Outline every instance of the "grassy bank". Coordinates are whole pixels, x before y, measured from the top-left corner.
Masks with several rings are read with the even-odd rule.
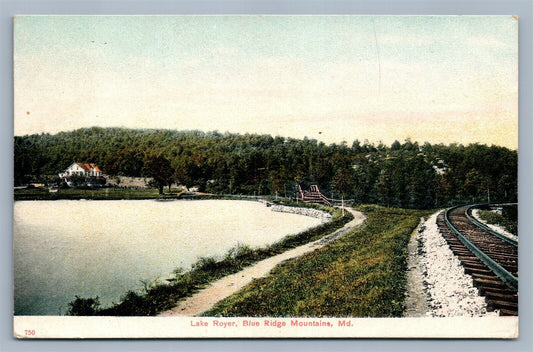
[[[253,200],[263,198],[275,201],[275,196],[261,196],[237,195],[224,195],[210,194],[192,195],[186,194],[180,189],[173,188],[169,191],[165,187],[164,194],[160,195],[157,189],[139,189],[117,188],[87,189],[62,189],[57,192],[50,192],[45,188],[32,188],[30,189],[18,189],[14,190],[14,200],[77,200],[81,199],[94,200],[114,200],[129,199],[133,200],[152,199],[179,199],[212,200]],[[279,201],[283,202],[280,197]]]
[[[515,235],[518,235],[518,221],[492,211],[486,210],[480,210],[479,215],[482,220],[489,224],[493,224],[502,227],[509,232]]]
[[[286,237],[282,240],[266,248],[252,249],[246,246],[241,246],[232,250],[221,260],[214,258],[202,258],[192,266],[191,270],[185,272],[181,269],[176,270],[176,280],[170,285],[161,285],[151,288],[146,287],[146,292],[142,294],[131,291],[125,294],[120,303],[107,308],[100,308],[97,298],[78,298],[70,303],[69,315],[101,315],[124,316],[146,316],[155,315],[176,306],[179,301],[186,297],[190,296],[211,282],[230,274],[237,272],[254,263],[261,260],[322,237],[341,227],[353,218],[350,213],[343,218],[340,210],[316,205],[309,205],[309,207],[318,208],[330,212],[333,216],[332,221],[295,235]]]
[[[62,189],[57,192],[50,192],[46,189],[38,188],[33,189],[23,189],[14,191],[14,200],[77,200],[81,199],[94,200],[110,200],[133,199],[148,199],[175,198],[179,191],[159,195],[158,190],[154,189],[115,189],[111,188],[99,189]]]
[[[404,303],[406,287],[407,247],[411,233],[420,221],[420,217],[429,215],[432,211],[425,211],[394,209],[375,206],[362,206],[357,209],[363,212],[368,217],[364,226],[355,230],[331,244],[299,258],[279,266],[273,270],[269,276],[256,280],[246,288],[222,301],[204,315],[208,316],[307,316],[396,317],[402,316],[405,309]]]

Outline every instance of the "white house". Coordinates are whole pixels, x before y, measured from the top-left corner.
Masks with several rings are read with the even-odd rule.
[[[67,178],[71,176],[76,175],[88,177],[102,177],[102,172],[96,164],[92,163],[76,163],[71,164],[62,174],[58,174],[60,178]]]

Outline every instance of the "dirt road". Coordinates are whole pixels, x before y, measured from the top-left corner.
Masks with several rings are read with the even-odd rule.
[[[263,260],[239,272],[222,278],[212,283],[192,296],[180,302],[180,304],[174,308],[160,314],[160,316],[192,316],[197,315],[208,310],[218,302],[236,292],[248,284],[254,279],[266,276],[274,267],[285,261],[295,258],[324,246],[330,242],[344,235],[351,230],[361,225],[365,221],[365,216],[361,213],[349,208],[345,208],[354,215],[354,219],[346,224],[341,228],[330,234],[320,239],[292,249],[278,255]]]

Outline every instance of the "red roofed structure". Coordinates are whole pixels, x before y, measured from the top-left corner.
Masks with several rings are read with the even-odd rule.
[[[98,178],[102,176],[102,171],[96,164],[92,163],[80,163],[76,162],[71,165],[61,174],[58,176],[62,178],[67,178],[71,176],[76,175],[90,177],[96,177]]]

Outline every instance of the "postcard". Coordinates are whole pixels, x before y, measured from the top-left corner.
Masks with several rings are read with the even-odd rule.
[[[86,16],[22,15],[14,17],[14,288],[14,334],[15,338],[503,338],[518,338],[518,16],[370,16],[340,15]]]

